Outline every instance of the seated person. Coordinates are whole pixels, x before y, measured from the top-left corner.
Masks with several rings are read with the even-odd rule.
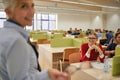
[[[76,27],[72,34],[73,35],[79,35],[80,33],[80,32]]]
[[[72,28],[70,28],[67,32],[68,34],[72,34]]]
[[[107,46],[105,53],[107,56],[108,54],[110,58],[114,56],[115,54],[115,48],[119,43],[120,45],[120,32],[117,32],[115,35],[115,37],[112,43]]]
[[[113,35],[113,32],[112,31],[108,31],[106,34],[107,42],[108,45],[110,41],[114,36]]]
[[[98,37],[96,33],[90,33],[88,36],[88,43],[85,43],[81,45],[81,54],[80,52],[81,57],[80,61],[82,62],[83,61],[94,61],[98,59],[99,58],[101,62],[104,62],[104,56],[105,56],[103,52],[101,44],[99,44],[97,43]]]

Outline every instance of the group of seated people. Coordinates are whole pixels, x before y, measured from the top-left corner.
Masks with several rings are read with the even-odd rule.
[[[105,55],[109,55],[110,59],[111,58],[115,55],[115,47],[118,45],[120,45],[120,32],[117,32],[117,34],[116,32],[113,40],[107,47],[105,51],[103,51],[102,45],[97,43],[98,37],[96,33],[89,33],[88,36],[88,43],[85,43],[81,45],[80,50],[80,58],[81,56],[80,60],[81,62],[84,61],[92,61],[99,60],[100,62],[104,62]]]
[[[68,34],[75,35],[79,35],[80,34],[81,28],[79,31],[76,27],[74,30],[71,28],[67,31]]]
[[[97,43],[98,39],[98,36],[94,31],[88,30],[88,34],[87,35],[88,39],[88,43],[85,43],[81,45],[80,50],[80,59],[81,63],[83,61],[88,61],[99,60],[100,62],[104,62],[104,59],[106,55],[111,58],[115,55],[115,47],[118,45],[120,45],[120,30],[119,28],[115,34],[111,31],[106,32],[106,36],[105,34],[107,41],[106,40],[107,48],[105,50],[103,49],[101,44],[99,43],[100,44]],[[71,27],[70,30],[68,32],[69,34],[73,34],[73,31]],[[77,33],[77,28],[74,32],[76,31]]]

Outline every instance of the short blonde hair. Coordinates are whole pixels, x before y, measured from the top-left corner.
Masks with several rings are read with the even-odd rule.
[[[97,39],[98,38],[97,34],[94,32],[92,32],[88,34],[88,36],[90,35],[94,35]]]
[[[4,9],[8,8],[12,9],[18,0],[2,0],[4,7]]]

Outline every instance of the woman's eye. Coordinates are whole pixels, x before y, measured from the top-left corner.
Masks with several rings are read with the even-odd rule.
[[[34,8],[34,4],[32,4],[32,8]]]
[[[27,6],[26,5],[22,5],[21,8],[27,8]]]

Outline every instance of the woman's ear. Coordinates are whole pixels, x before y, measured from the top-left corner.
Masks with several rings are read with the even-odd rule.
[[[11,15],[12,13],[11,9],[7,8],[6,7],[5,11],[8,17],[9,17],[13,16]]]

